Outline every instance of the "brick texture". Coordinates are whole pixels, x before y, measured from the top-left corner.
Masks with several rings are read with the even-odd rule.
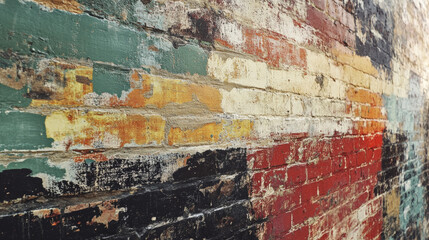
[[[325,0],[270,1],[192,0],[30,0],[26,1],[0,0],[0,239],[333,239],[429,239],[429,204],[428,123],[428,46],[426,34],[429,24],[428,5],[425,1]]]

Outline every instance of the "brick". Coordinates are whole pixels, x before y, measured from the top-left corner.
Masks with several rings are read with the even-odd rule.
[[[285,187],[284,186],[286,178],[286,169],[282,168],[278,168],[280,169],[273,169],[265,172],[263,177],[264,179],[264,188],[267,189],[271,187],[272,188],[276,191],[281,187]]]
[[[270,166],[278,166],[285,165],[287,161],[291,155],[293,158],[294,154],[292,152],[293,150],[291,149],[292,145],[292,143],[287,143],[285,144],[277,145],[273,147],[273,157],[270,163]]]
[[[168,135],[168,145],[187,145],[192,144],[213,143],[228,140],[236,139],[249,138],[251,129],[253,128],[253,124],[248,120],[242,120],[236,119],[231,121],[227,120],[223,120],[219,123],[215,122],[211,123],[208,123],[194,129],[183,129],[180,127],[170,127]]]
[[[316,163],[310,163],[307,165],[308,177],[309,180],[321,178],[323,178],[331,174],[331,167],[332,161],[330,160],[326,160],[320,161],[320,160]]]
[[[311,183],[303,185],[301,189],[301,202],[303,203],[309,201],[314,197],[317,197],[318,189],[318,183],[316,182],[312,183]]]
[[[270,148],[264,148],[266,149],[262,149],[252,150],[255,152],[248,154],[247,158],[250,163],[251,169],[265,169],[269,167],[270,166],[270,162],[272,158],[272,149]]]
[[[306,181],[306,166],[304,165],[296,165],[288,167],[287,172],[287,183],[285,183],[289,186],[294,186],[298,184],[302,183]]]
[[[132,143],[140,145],[145,145],[153,142],[159,144],[164,141],[164,132],[165,120],[159,116],[154,116],[130,115],[122,113],[107,113],[95,111],[84,112],[71,110],[69,111],[57,111],[47,116],[45,121],[46,129],[46,133],[49,138],[53,138],[58,144],[64,148],[76,148],[89,147],[96,148],[101,146],[105,148],[119,148]]]
[[[290,229],[292,224],[291,219],[292,216],[290,212],[286,213],[283,213],[279,215],[274,217],[271,221],[273,226],[273,232],[274,236],[281,236],[285,233],[287,233]]]
[[[208,75],[213,77],[223,82],[235,83],[240,85],[253,87],[260,88],[264,88],[268,85],[267,80],[268,80],[267,76],[271,74],[266,63],[254,61],[247,59],[235,57],[223,57],[220,53],[214,52],[209,56],[208,67]]]
[[[259,196],[262,194],[262,190],[263,184],[262,186],[263,180],[264,172],[257,172],[252,175],[252,196]]]
[[[244,29],[245,42],[243,50],[247,53],[254,55],[265,61],[269,64],[275,67],[281,67],[285,66],[292,65],[303,67],[306,66],[306,53],[304,49],[295,46],[280,37],[276,36],[273,34],[267,34],[266,32],[249,29]]]
[[[346,170],[347,168],[347,158],[345,156],[339,155],[341,156],[333,157],[332,160],[332,172],[334,173]]]
[[[312,203],[307,202],[305,203],[304,203],[299,207],[292,211],[292,219],[293,225],[297,225],[302,223],[306,221],[309,218],[314,216],[315,211],[314,207]]]
[[[290,99],[290,95],[282,93],[274,93],[258,90],[245,89],[233,88],[231,91],[221,90],[222,98],[222,108],[224,112],[233,114],[256,115],[284,116],[288,116],[291,112]]]

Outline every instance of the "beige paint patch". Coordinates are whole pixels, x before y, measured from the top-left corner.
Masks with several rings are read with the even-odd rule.
[[[236,83],[241,85],[254,87],[261,88],[265,88],[267,85],[267,77],[270,74],[267,66],[265,63],[253,61],[246,59],[234,57],[230,58],[226,57],[223,57],[216,53],[212,53],[208,61],[208,74],[214,78],[218,79],[223,82],[227,82]]]

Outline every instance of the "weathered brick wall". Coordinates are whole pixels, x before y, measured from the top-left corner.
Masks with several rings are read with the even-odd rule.
[[[427,1],[373,0],[21,0],[0,0],[0,239],[353,239],[429,239],[429,233],[428,101],[429,74],[428,41],[426,34],[429,30],[428,5]]]

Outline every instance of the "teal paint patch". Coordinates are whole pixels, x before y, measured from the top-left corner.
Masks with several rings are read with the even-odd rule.
[[[121,69],[117,69],[110,67],[102,66],[98,64],[94,64],[93,71],[93,91],[98,94],[107,93],[121,97],[123,91],[128,91],[130,88],[129,75],[129,71],[125,71]]]
[[[173,73],[181,73],[188,72],[191,74],[207,75],[207,70],[208,56],[206,52],[199,47],[195,45],[187,45],[177,48],[165,53],[162,57],[161,61],[163,65],[163,69]]]
[[[416,74],[411,74],[410,83],[410,90],[407,98],[401,98],[394,96],[383,96],[384,105],[387,112],[388,124],[387,130],[393,133],[404,134],[408,140],[404,152],[404,162],[400,163],[398,170],[399,172],[400,198],[400,206],[399,221],[401,230],[404,234],[411,229],[419,235],[421,239],[426,239],[423,229],[425,206],[425,197],[426,192],[422,184],[421,178],[424,166],[425,156],[423,156],[425,139],[423,125],[423,121],[422,108],[425,106],[424,97],[420,89],[419,78]]]
[[[115,0],[77,0],[80,4],[84,6],[85,11],[89,12],[93,15],[101,17],[109,17],[109,19],[115,18],[119,20],[120,22],[128,24],[135,21],[133,15],[133,11],[134,13],[133,7],[136,2],[140,2],[140,0],[123,0],[119,1]]]
[[[12,109],[15,107],[26,107],[30,105],[32,100],[32,99],[24,97],[27,93],[27,87],[23,87],[22,89],[18,90],[9,87],[2,84],[0,84],[0,110],[3,109]]]
[[[85,162],[88,166],[92,165],[95,161],[91,159],[86,159],[84,160]]]
[[[47,158],[31,158],[25,160],[21,162],[13,162],[8,164],[7,167],[2,170],[0,168],[0,172],[7,169],[7,170],[14,169],[29,169],[32,171],[31,175],[33,176],[40,173],[43,173],[57,178],[60,179],[64,178],[66,171],[65,169],[60,168],[53,166],[50,165]]]
[[[31,113],[15,112],[10,112],[6,113],[0,111],[0,150],[34,150],[42,148],[51,147],[54,139],[47,138],[46,134],[45,121],[45,116],[40,115]]]
[[[133,16],[136,22],[141,25],[161,30],[166,31],[168,30],[165,23],[165,16],[159,13],[159,9],[161,9],[162,8],[158,2],[153,1],[149,2],[151,3],[145,4],[140,1],[137,1],[134,6],[133,11]]]
[[[169,41],[155,34],[149,36],[143,31],[137,31],[127,26],[121,25],[115,22],[105,20],[86,15],[79,15],[57,10],[50,12],[43,10],[35,3],[10,0],[6,0],[4,5],[0,10],[0,49],[9,49],[20,54],[27,54],[38,53],[50,57],[73,58],[112,63],[131,68],[138,68],[142,65],[148,65],[158,67],[176,73],[185,73],[206,75],[206,69],[208,55],[206,51],[194,44],[185,45],[174,49],[170,41],[169,47],[154,51],[148,48],[153,45],[161,45]]]

